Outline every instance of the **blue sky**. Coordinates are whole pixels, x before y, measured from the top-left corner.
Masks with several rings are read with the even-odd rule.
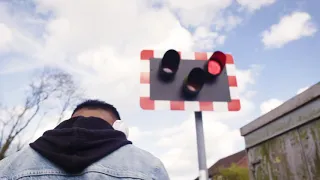
[[[33,75],[40,67],[47,66],[59,67],[71,73],[82,87],[86,89],[88,97],[99,98],[114,104],[120,111],[122,117],[131,127],[132,140],[136,145],[153,153],[165,163],[172,179],[180,179],[191,178],[197,175],[197,164],[193,116],[192,112],[164,112],[142,111],[139,107],[139,55],[142,48],[164,50],[174,48],[184,51],[212,51],[219,50],[232,53],[235,60],[243,109],[236,113],[204,113],[205,130],[208,164],[212,164],[218,159],[244,148],[244,142],[239,132],[239,128],[297,94],[298,90],[309,87],[319,81],[320,36],[318,32],[320,20],[320,15],[317,9],[320,3],[316,0],[200,0],[196,2],[191,0],[156,0],[150,1],[144,0],[108,2],[102,0],[88,1],[56,1],[31,0],[12,4],[12,1],[0,1],[0,100],[5,104],[11,106],[19,106],[23,100],[25,88]],[[54,127],[54,118],[48,117],[37,132],[37,136],[47,129]]]

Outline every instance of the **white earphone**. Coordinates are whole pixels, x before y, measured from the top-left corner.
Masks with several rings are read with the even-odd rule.
[[[114,125],[112,125],[115,130],[123,132],[126,136],[128,139],[129,133],[129,129],[126,124],[125,124],[123,120],[117,120],[112,124]]]

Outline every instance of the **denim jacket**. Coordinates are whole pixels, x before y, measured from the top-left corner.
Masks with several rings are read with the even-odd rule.
[[[67,173],[39,154],[34,150],[28,146],[20,151],[15,153],[0,161],[0,180],[62,180],[66,179],[71,180],[116,180],[120,179],[127,180],[169,180],[169,177],[161,161],[149,153],[136,147],[131,143],[120,148],[109,155],[92,164],[80,173],[74,174],[69,174]]]

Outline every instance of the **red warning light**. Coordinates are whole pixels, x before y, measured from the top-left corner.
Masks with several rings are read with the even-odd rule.
[[[213,75],[217,75],[221,73],[221,67],[219,63],[215,61],[209,61],[208,64],[208,72]]]
[[[209,59],[205,65],[204,70],[205,68],[206,73],[208,74],[210,78],[213,78],[219,75],[223,70],[225,66],[226,62],[226,55],[224,53],[220,51],[217,51],[213,53],[213,54]]]

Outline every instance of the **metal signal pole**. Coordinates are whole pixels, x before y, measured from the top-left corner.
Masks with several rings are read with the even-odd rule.
[[[206,155],[204,137],[204,133],[202,116],[202,112],[201,111],[199,112],[195,112],[195,122],[196,128],[197,146],[198,157],[199,171],[199,180],[208,180],[208,173],[206,159]]]

